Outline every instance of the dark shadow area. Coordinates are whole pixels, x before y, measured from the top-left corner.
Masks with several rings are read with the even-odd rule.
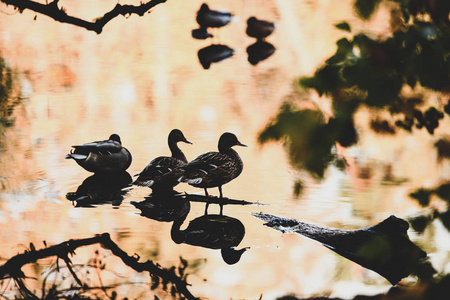
[[[213,44],[211,45],[206,47],[199,50],[198,53],[198,58],[200,62],[200,63],[204,69],[209,69],[212,63],[217,63],[226,59],[234,55],[234,50],[229,47],[225,45],[219,44]]]
[[[266,222],[264,225],[285,233],[297,233],[317,241],[337,253],[346,258],[359,264],[364,267],[372,270],[384,277],[393,285],[397,284],[401,279],[408,276],[416,271],[427,254],[412,242],[407,235],[407,231],[409,227],[408,221],[392,216],[373,226],[357,230],[344,230],[335,228],[323,227],[312,224],[300,222],[296,220],[261,213],[252,215]]]
[[[123,188],[130,187],[132,180],[131,176],[128,172],[111,173],[97,173],[91,176],[87,177],[77,189],[75,192],[69,192],[66,194],[66,198],[74,203],[75,206],[80,207],[93,207],[94,205],[105,204],[111,204],[117,207],[122,203],[124,196],[128,191]]]
[[[245,227],[238,219],[223,215],[204,215],[190,221],[188,227],[182,230],[181,227],[185,219],[185,217],[174,221],[171,231],[171,236],[173,241],[178,244],[183,243],[196,246],[213,249],[220,249],[224,261],[228,264],[234,264],[238,262],[245,251],[249,249],[248,246],[237,250],[236,248],[245,236]]]

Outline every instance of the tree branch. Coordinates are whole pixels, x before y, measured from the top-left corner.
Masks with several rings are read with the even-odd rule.
[[[45,4],[29,0],[0,0],[7,5],[12,5],[18,9],[21,13],[26,9],[45,15],[61,23],[66,23],[85,28],[85,29],[96,32],[99,35],[102,31],[104,26],[110,21],[119,15],[128,15],[135,14],[142,16],[152,8],[159,4],[166,2],[168,0],[152,0],[145,3],[141,3],[139,6],[131,5],[122,5],[118,3],[116,5],[112,10],[104,14],[102,17],[96,18],[94,22],[90,22],[79,18],[68,15],[63,7],[59,8],[58,5],[59,0],[53,0],[52,2]]]
[[[22,284],[23,290],[28,291],[21,281],[25,276],[21,269],[26,264],[35,262],[40,259],[53,256],[56,256],[64,259],[69,267],[70,262],[68,259],[68,254],[73,254],[75,249],[84,246],[96,244],[100,244],[122,260],[126,265],[138,272],[148,271],[151,275],[157,276],[168,282],[172,282],[176,287],[177,291],[188,299],[198,299],[191,294],[187,287],[187,282],[172,272],[168,269],[161,267],[150,260],[143,262],[138,262],[138,258],[134,256],[130,256],[117,245],[110,237],[109,233],[106,233],[90,238],[75,240],[71,240],[39,250],[28,250],[11,258],[4,264],[0,266],[0,280],[5,279],[9,274],[17,283]]]

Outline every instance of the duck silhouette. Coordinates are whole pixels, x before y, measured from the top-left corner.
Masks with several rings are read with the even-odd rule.
[[[242,144],[233,133],[226,132],[221,135],[218,144],[219,152],[209,152],[202,154],[181,168],[184,170],[183,176],[179,180],[195,187],[204,188],[205,195],[208,196],[207,188],[218,187],[220,195],[223,199],[222,186],[240,175],[243,169],[243,163],[237,152],[231,148],[234,146],[242,146],[246,147],[246,145]],[[223,211],[223,204],[220,204],[220,215]],[[205,214],[207,213],[209,202],[206,203]]]
[[[168,145],[171,152],[171,156],[161,156],[154,159],[138,174],[138,178],[132,183],[135,185],[150,187],[154,190],[172,190],[179,182],[178,180],[183,172],[180,168],[186,164],[187,160],[184,154],[178,146],[178,142],[182,142],[192,144],[189,140],[187,140],[181,130],[177,129],[173,129],[168,136]]]
[[[190,221],[188,227],[181,231],[181,226],[185,220],[185,218],[181,218],[175,221],[174,222],[171,229],[171,236],[173,241],[178,244],[182,243],[212,249],[220,249],[224,261],[228,264],[234,264],[238,262],[245,251],[249,249],[249,246],[238,250],[236,248],[242,240],[245,235],[245,227],[238,219],[222,215],[204,215]]]
[[[247,21],[247,27],[246,32],[248,36],[253,37],[259,40],[263,40],[268,36],[274,31],[275,27],[274,23],[268,21],[262,20],[260,20],[255,17],[250,17]]]
[[[234,19],[233,15],[229,12],[227,12],[216,10],[211,10],[207,4],[203,3],[197,13],[196,20],[200,27],[201,28],[219,28],[224,26]]]
[[[70,153],[65,156],[66,159],[73,159],[82,167],[87,171],[96,173],[109,172],[116,172],[125,171],[130,165],[132,161],[132,157],[130,152],[122,146],[120,137],[116,134],[112,134],[108,140],[91,142],[79,145],[72,146],[73,148]]]

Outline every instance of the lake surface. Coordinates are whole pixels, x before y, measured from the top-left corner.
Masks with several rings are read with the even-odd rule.
[[[432,136],[421,130],[412,135],[403,131],[392,137],[376,135],[368,127],[368,111],[359,112],[356,119],[360,143],[343,151],[350,165],[346,172],[330,166],[321,182],[290,166],[283,145],[276,143],[260,146],[257,141],[258,134],[277,112],[283,102],[294,97],[301,105],[317,106],[331,114],[329,101],[313,92],[296,92],[292,82],[300,76],[310,76],[323,61],[335,52],[335,41],[346,34],[332,25],[348,19],[356,29],[382,35],[388,29],[388,10],[382,9],[369,24],[357,21],[348,0],[336,7],[333,1],[209,1],[211,8],[233,11],[239,19],[226,27],[213,31],[214,39],[194,40],[190,31],[196,27],[195,14],[203,1],[169,1],[154,8],[152,13],[144,16],[119,17],[108,23],[100,35],[69,25],[57,23],[46,17],[25,11],[21,14],[5,7],[0,19],[0,52],[17,74],[25,101],[15,109],[15,125],[5,129],[1,141],[0,241],[2,246],[0,256],[5,259],[25,250],[31,242],[38,248],[72,239],[85,238],[108,231],[116,243],[130,255],[137,253],[143,261],[150,259],[164,266],[178,265],[180,255],[190,263],[189,289],[195,296],[213,299],[264,299],[272,299],[290,293],[301,296],[322,295],[346,297],[387,291],[391,285],[383,277],[335,254],[318,243],[298,235],[284,234],[263,226],[263,222],[251,216],[251,212],[265,212],[319,225],[348,229],[356,229],[376,224],[392,214],[404,219],[425,211],[408,194],[419,187],[434,186],[450,176],[450,164],[437,162],[433,143],[449,131],[448,117]],[[193,145],[180,145],[189,160],[204,152],[216,150],[219,136],[228,130],[249,147],[236,149],[244,162],[244,171],[238,178],[223,187],[225,196],[265,205],[226,205],[223,213],[244,223],[246,233],[239,247],[250,247],[237,264],[227,265],[217,250],[175,243],[170,237],[171,223],[144,218],[131,202],[144,200],[151,190],[137,186],[127,194],[120,205],[100,205],[88,208],[76,207],[66,199],[66,193],[73,192],[90,174],[71,160],[63,159],[73,145],[107,138],[112,133],[120,134],[123,144],[133,154],[133,162],[128,171],[130,175],[138,174],[155,156],[168,155],[167,136],[172,128],[180,128]],[[99,250],[111,272],[102,279],[114,283],[129,282],[117,289],[120,298],[154,298],[148,287],[148,275],[136,273],[99,246],[78,250],[74,262],[84,264]],[[275,54],[255,65],[248,63],[246,48],[255,41],[245,35],[246,19],[252,15],[276,22],[276,31],[266,40],[276,47]],[[450,235],[438,221],[421,236],[409,230],[410,238],[427,252],[436,268],[449,271]],[[198,50],[211,44],[224,44],[236,51],[233,56],[204,69],[197,58]],[[81,1],[63,1],[68,12],[90,20],[102,15],[117,3],[105,0],[85,7]],[[186,222],[203,215],[204,203],[192,202]],[[202,194],[202,190],[181,183],[176,190]],[[25,269],[29,276],[41,278],[44,267]],[[292,191],[297,180],[303,181],[304,189],[297,198]],[[219,213],[219,205],[210,204],[209,213]],[[162,299],[171,299],[169,294],[156,291]],[[41,283],[37,279],[30,287],[40,289]],[[212,195],[218,195],[217,189],[210,189]]]

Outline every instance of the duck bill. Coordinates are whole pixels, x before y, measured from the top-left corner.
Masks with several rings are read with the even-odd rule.
[[[247,147],[248,146],[238,141],[236,145],[239,146]]]
[[[184,142],[190,144],[194,144],[192,142],[186,139],[182,142]]]

